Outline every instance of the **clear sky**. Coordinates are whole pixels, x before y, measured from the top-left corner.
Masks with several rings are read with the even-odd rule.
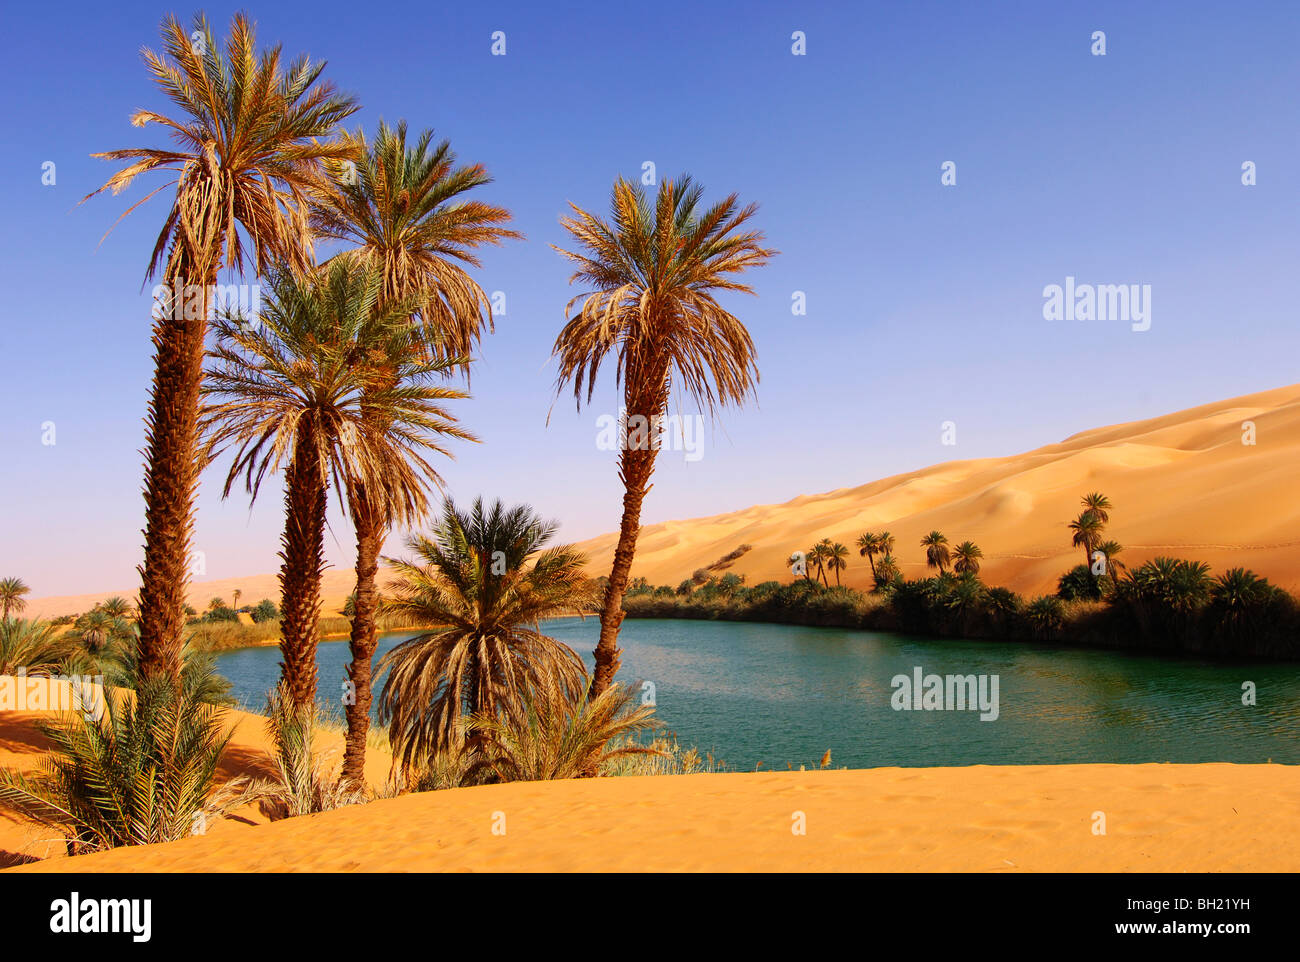
[[[752,278],[758,296],[733,302],[757,342],[762,379],[757,406],[727,413],[696,462],[665,452],[643,517],[646,522],[711,514],[868,481],[943,460],[1011,454],[1098,426],[1299,381],[1296,271],[1300,169],[1300,6],[1294,3],[847,3],[463,4],[319,2],[252,5],[261,40],[328,60],[327,75],[361,100],[360,124],[401,118],[449,138],[463,160],[485,163],[495,179],[482,196],[511,209],[527,239],[485,254],[480,284],[506,293],[506,312],[484,344],[462,420],[484,443],[460,446],[444,473],[453,494],[529,501],[575,541],[616,527],[621,495],[612,452],[597,450],[596,416],[618,410],[612,379],[581,415],[562,397],[547,425],[555,372],[548,355],[571,293],[565,262],[547,245],[564,241],[558,222],[569,201],[604,212],[614,176],[691,171],[713,198],[732,191],[762,206],[757,221],[781,255]],[[156,198],[99,239],[146,187],[76,205],[114,169],[90,152],[163,141],[159,131],[128,126],[134,108],[168,109],[139,59],[167,8],[188,20],[195,8],[77,2],[7,5],[0,26],[6,147],[0,153],[2,319],[0,575],[23,576],[36,596],[133,587],[142,545],[141,426],[151,369],[148,292],[140,284],[166,204]],[[281,508],[277,491],[222,502],[212,473],[200,493],[196,539],[211,579],[275,570]],[[1082,283],[1151,285],[1151,330],[1135,333],[1126,321],[1045,321],[1043,289],[1070,276]],[[351,565],[349,529],[336,515],[328,541],[333,564]],[[222,38],[234,6],[205,8]],[[955,421],[957,445],[941,445],[941,422]],[[1093,31],[1106,32],[1106,56],[1091,55]],[[491,55],[492,32],[506,33],[506,56]],[[792,292],[806,292],[807,315],[792,315]],[[943,162],[956,164],[956,186],[941,185]],[[1256,186],[1241,184],[1243,162],[1256,164]],[[792,54],[793,32],[806,34],[806,56]],[[43,162],[55,162],[56,184],[42,185]],[[45,421],[55,422],[56,444],[41,444]]]

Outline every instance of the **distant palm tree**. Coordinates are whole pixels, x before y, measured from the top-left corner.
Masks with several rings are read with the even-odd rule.
[[[875,583],[877,587],[883,586],[891,583],[899,577],[900,570],[893,554],[888,552],[883,555],[876,566]]]
[[[876,554],[881,551],[879,536],[871,532],[867,532],[859,536],[856,543],[860,554],[868,559],[874,579],[876,573],[876,568],[874,559]]]
[[[849,549],[841,543],[836,542],[830,546],[827,556],[827,567],[835,572],[838,587],[840,584],[840,571],[847,569],[847,559],[849,555]]]
[[[226,607],[225,599],[218,597],[214,597],[210,599],[206,610],[210,613]]]
[[[586,557],[566,546],[546,548],[558,525],[541,519],[526,505],[507,508],[499,501],[486,508],[478,498],[468,512],[460,512],[449,500],[433,536],[415,536],[407,543],[418,561],[393,561],[393,593],[384,610],[400,615],[404,622],[432,629],[401,643],[381,659],[380,670],[389,670],[379,701],[379,722],[387,724],[395,759],[408,771],[419,771],[436,753],[458,748],[464,741],[463,725],[471,715],[496,716],[528,692],[556,685],[577,692],[585,685],[586,675],[580,658],[568,646],[540,632],[541,620],[596,611],[597,591],[584,572]]]
[[[948,545],[948,539],[943,534],[936,530],[931,532],[921,540],[920,545],[926,548],[927,566],[933,568],[937,568],[942,575],[945,570],[945,566],[950,562],[950,551]]]
[[[1110,521],[1108,512],[1113,506],[1109,499],[1103,494],[1095,491],[1084,496],[1081,503],[1085,510],[1094,514],[1103,525]]]
[[[3,620],[8,621],[11,612],[20,612],[26,608],[27,602],[23,596],[30,593],[30,589],[21,578],[13,577],[8,577],[0,580],[0,604],[3,608]]]
[[[429,380],[448,371],[449,361],[418,361],[404,304],[394,301],[378,310],[379,274],[337,260],[310,280],[278,275],[258,325],[249,327],[229,318],[217,322],[218,343],[205,392],[204,431],[213,450],[230,443],[237,449],[222,492],[227,496],[241,474],[254,501],[266,473],[285,469],[285,516],[281,556],[281,639],[283,687],[295,711],[314,704],[327,500],[331,481],[341,501],[359,485],[375,491],[396,485],[417,489],[439,480],[425,453],[446,454],[438,442],[446,436],[473,440],[444,408],[444,401],[468,397],[464,392],[434,385]]]
[[[115,596],[101,602],[95,606],[95,610],[100,611],[113,618],[129,619],[134,617],[135,613],[130,603],[125,599],[119,596]]]
[[[829,587],[828,577],[826,573],[828,569],[828,563],[830,559],[831,543],[828,538],[825,538],[813,546],[813,555],[816,561],[819,575],[825,586]]]
[[[958,574],[978,574],[980,567],[980,561],[983,557],[982,550],[972,541],[967,540],[956,546],[952,553],[955,560],[954,567],[954,572]]]
[[[242,592],[238,589],[234,589],[232,592],[232,607],[237,613],[239,609],[239,602]]]
[[[244,14],[235,15],[224,55],[203,15],[196,17],[191,32],[170,14],[162,22],[163,54],[145,50],[145,62],[164,95],[181,110],[178,120],[144,108],[131,117],[134,127],[160,123],[174,143],[168,147],[112,150],[95,156],[128,163],[97,191],[121,192],[140,174],[164,170],[173,180],[144,197],[144,201],[175,184],[174,198],[152,252],[146,278],[161,274],[166,289],[182,297],[163,297],[154,318],[155,370],[146,417],[145,546],[140,597],[141,658],[145,675],[164,674],[179,681],[194,499],[197,482],[197,418],[210,295],[223,265],[242,271],[247,254],[256,275],[275,262],[294,270],[306,269],[311,245],[304,200],[324,182],[323,160],[347,157],[351,146],[331,139],[339,123],[358,108],[351,98],[338,95],[331,84],[318,82],[324,66],[301,57],[284,69],[279,46],[256,53],[254,28]]]
[[[512,218],[508,210],[467,196],[492,180],[481,164],[460,165],[447,140],[434,144],[432,131],[425,131],[409,144],[406,123],[391,127],[381,121],[373,141],[360,132],[345,135],[355,167],[334,163],[336,188],[321,198],[313,213],[312,225],[317,234],[351,245],[337,256],[377,271],[382,279],[380,305],[396,300],[412,306],[409,321],[421,357],[447,361],[468,371],[471,352],[485,331],[493,330],[491,301],[464,266],[479,267],[477,248],[522,236],[504,225]],[[356,542],[356,588],[349,645],[351,660],[346,670],[356,696],[346,706],[347,728],[344,775],[358,782],[362,780],[372,693],[373,658],[377,643],[376,615],[380,604],[377,582],[379,553],[391,527],[416,523],[427,509],[424,491],[417,489],[375,489],[361,483],[348,494]]]
[[[735,193],[709,208],[702,207],[703,189],[686,176],[678,180],[662,180],[653,201],[640,186],[619,178],[613,187],[610,223],[574,205],[573,216],[561,220],[579,250],[556,249],[578,266],[569,281],[583,283],[589,290],[570,301],[566,314],[579,299],[582,307],[568,319],[552,350],[559,363],[557,390],[571,382],[577,404],[590,403],[601,363],[612,359],[626,418],[641,418],[651,426],[666,413],[674,386],[709,414],[730,403],[741,404],[752,394],[758,378],[753,341],[743,323],[716,300],[718,293],[753,292],[738,276],[763,264],[776,253],[762,246],[763,234],[744,229],[758,208],[740,205]],[[636,547],[642,505],[653,475],[658,444],[624,444],[618,460],[624,494],[620,530],[602,610],[591,693],[593,700],[610,685],[619,665],[618,633],[624,616],[622,604]]]
[[[1073,521],[1069,523],[1069,528],[1073,533],[1072,544],[1076,547],[1082,547],[1085,554],[1085,566],[1091,571],[1092,554],[1095,547],[1099,541],[1104,528],[1104,524],[1099,517],[1090,510],[1085,510]]]

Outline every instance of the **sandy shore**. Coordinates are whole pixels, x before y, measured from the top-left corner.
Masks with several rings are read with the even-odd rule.
[[[508,784],[401,797],[358,808],[263,825],[232,825],[219,834],[169,844],[21,866],[10,871],[146,872],[357,871],[1158,871],[1300,871],[1300,768],[1272,765],[1102,765],[855,770],[647,777]],[[1106,813],[1106,835],[1093,834],[1094,812]],[[806,823],[806,835],[791,832],[800,812]]]

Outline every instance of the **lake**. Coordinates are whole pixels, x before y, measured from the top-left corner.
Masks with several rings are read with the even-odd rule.
[[[835,767],[1171,762],[1300,763],[1300,664],[1221,663],[1129,653],[1044,647],[1019,643],[920,638],[886,633],[737,622],[628,619],[619,636],[624,655],[618,679],[638,687],[651,682],[659,718],[683,745],[693,745],[734,769],[813,767],[829,748]],[[925,675],[985,676],[985,694],[997,693],[997,720],[982,721],[978,710],[896,710],[890,704],[902,698],[892,681],[901,674],[911,681],[917,668]],[[262,711],[267,691],[278,677],[279,649],[246,648],[221,654],[216,662],[241,704]],[[337,714],[348,652],[345,640],[319,646],[321,701]],[[595,618],[549,621],[544,630],[578,650],[590,666],[599,623]],[[380,655],[411,635],[399,632],[380,639]],[[1257,705],[1241,704],[1245,682],[1255,684]],[[931,698],[947,701],[946,685]],[[907,704],[925,704],[918,694],[908,697]]]

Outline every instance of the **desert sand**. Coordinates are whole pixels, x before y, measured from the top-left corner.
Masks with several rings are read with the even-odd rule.
[[[266,717],[230,709],[226,713],[226,722],[235,732],[222,763],[218,779],[222,782],[241,775],[270,777],[272,745],[266,730]],[[39,770],[50,743],[36,725],[55,716],[56,712],[0,711],[0,765],[27,773]],[[27,823],[0,809],[0,866],[7,866],[30,857],[66,862],[65,845],[55,832]],[[207,838],[220,841],[230,830],[268,822],[257,806],[247,806],[236,811],[233,818],[212,823]],[[388,778],[391,756],[371,746],[367,754],[366,775],[372,787],[381,788]],[[316,748],[328,766],[342,763],[343,739],[340,733],[324,731],[317,735]]]
[[[261,825],[233,825],[205,837],[20,866],[9,871],[76,872],[491,871],[1178,871],[1295,871],[1300,869],[1300,768],[1270,765],[1102,765],[856,770],[654,776],[505,784],[405,796],[360,807]],[[1106,835],[1093,834],[1095,812],[1105,813]],[[800,812],[806,824],[806,835],[792,832]]]
[[[951,544],[973,539],[984,550],[983,579],[1030,595],[1054,590],[1058,576],[1084,559],[1071,545],[1067,523],[1078,514],[1081,495],[1099,489],[1115,503],[1107,533],[1126,547],[1121,559],[1131,567],[1161,553],[1206,560],[1217,572],[1233,566],[1249,567],[1290,591],[1300,591],[1300,496],[1294,465],[1300,462],[1300,388],[1299,384],[1201,406],[1152,419],[1087,431],[1030,452],[1008,457],[948,462],[855,487],[799,497],[783,504],[754,506],[718,516],[646,525],[641,531],[632,575],[672,586],[746,543],[754,547],[725,570],[745,575],[748,583],[791,578],[787,557],[823,538],[845,543],[853,552],[843,583],[869,589],[871,569],[853,545],[862,532],[889,529],[896,537],[896,556],[906,577],[922,577],[926,569],[919,539],[934,528],[946,533]],[[202,611],[210,598],[241,589],[241,603],[279,596],[274,573],[192,584],[188,603]],[[134,596],[135,586],[96,594],[32,599],[24,615],[45,617],[80,612],[113,595]],[[339,610],[356,583],[351,569],[327,569],[322,587],[326,614]],[[607,573],[618,533],[612,532],[577,545],[590,554],[592,574]],[[1242,444],[1244,421],[1255,423],[1255,445]]]
[[[1131,567],[1157,555],[1170,554],[1209,562],[1216,573],[1230,567],[1247,566],[1293,592],[1300,588],[1300,486],[1295,469],[1300,460],[1300,384],[1201,406],[1152,419],[1087,431],[1018,456],[949,462],[867,484],[709,517],[647,525],[640,532],[632,575],[673,586],[746,543],[754,547],[726,570],[744,575],[749,585],[766,580],[790,580],[789,556],[825,537],[846,544],[853,552],[843,582],[853,587],[870,588],[870,568],[854,546],[863,531],[891,530],[904,576],[922,577],[926,567],[919,540],[933,528],[942,531],[953,545],[970,538],[984,550],[981,579],[1030,595],[1053,591],[1060,574],[1083,561],[1082,549],[1073,549],[1067,523],[1078,515],[1082,494],[1102,490],[1114,504],[1106,534],[1126,547],[1121,559]],[[592,556],[592,570],[607,573],[617,536],[616,532],[577,545]],[[1255,423],[1255,445],[1242,444],[1245,421]]]

